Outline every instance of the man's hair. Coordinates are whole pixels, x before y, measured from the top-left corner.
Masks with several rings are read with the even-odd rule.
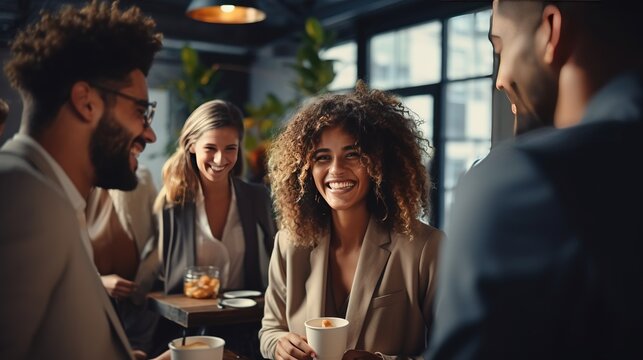
[[[559,8],[567,21],[571,21],[599,46],[606,44],[621,47],[627,47],[633,52],[641,53],[641,46],[635,46],[643,29],[643,23],[640,19],[640,14],[636,9],[637,2],[610,0],[556,0],[542,1],[498,0],[499,4],[534,5],[540,3],[543,7],[550,4]],[[498,10],[521,21],[526,14],[520,10],[521,6],[499,6]],[[522,6],[523,10],[532,11],[529,7]]]
[[[131,71],[138,69],[147,75],[155,54],[161,47],[162,34],[154,32],[156,24],[151,18],[143,16],[139,8],[133,7],[125,11],[118,10],[118,1],[111,4],[98,0],[94,0],[89,4],[79,8],[67,4],[54,14],[42,12],[40,20],[18,33],[11,45],[11,58],[4,68],[11,85],[19,90],[24,99],[30,101],[29,130],[36,132],[46,127],[61,107],[68,99],[72,85],[79,81],[95,82],[104,81],[124,82]]]
[[[0,99],[0,125],[4,124],[8,116],[9,111],[9,107],[7,103],[7,102],[2,99]]]

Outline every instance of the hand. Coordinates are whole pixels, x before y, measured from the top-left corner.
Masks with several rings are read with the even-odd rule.
[[[289,333],[280,338],[277,344],[275,352],[275,360],[291,360],[296,359],[298,360],[311,359],[316,356],[315,352],[309,345],[306,338],[297,334]]]
[[[146,360],[147,358],[147,354],[144,352],[140,350],[133,350],[132,353],[135,359],[138,360]]]
[[[171,355],[170,350],[168,350],[166,351],[157,357],[151,360],[169,360],[171,359]]]
[[[109,275],[101,276],[101,280],[106,290],[111,297],[118,299],[129,297],[136,288],[136,284],[134,282],[124,279],[117,275],[113,274]]]
[[[382,357],[370,352],[362,350],[358,350],[350,349],[352,350],[347,350],[344,354],[342,358],[342,360],[382,360]]]

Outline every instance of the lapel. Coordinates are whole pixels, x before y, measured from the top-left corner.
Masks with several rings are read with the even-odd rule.
[[[386,266],[390,253],[388,246],[391,242],[390,233],[382,227],[371,217],[362,246],[350,294],[346,317],[349,322],[350,330],[348,334],[347,345],[347,349],[352,349],[356,347],[367,312],[376,287]]]
[[[318,238],[318,244],[310,251],[310,274],[305,284],[306,290],[306,307],[307,315],[305,320],[322,316],[324,313],[326,299],[327,273],[328,259],[330,240],[330,232],[328,231]]]
[[[119,317],[115,312],[114,307],[108,296],[106,291],[101,282],[97,274],[94,283],[98,285],[95,291],[101,299],[101,303],[110,323],[111,328],[118,338],[123,348],[122,350],[127,354],[128,358],[133,359],[132,351],[127,337],[121,324]],[[87,255],[82,257],[87,260],[87,266],[92,268],[90,269],[95,272],[93,264],[91,264]]]
[[[36,170],[46,177],[54,184],[55,184],[58,190],[63,191],[62,186],[59,182],[52,168],[43,155],[29,143],[19,138],[15,138],[8,141],[2,148],[2,150],[15,154],[24,159]]]
[[[80,258],[85,263],[85,267],[94,274],[94,278],[95,291],[101,299],[102,306],[107,315],[111,327],[118,337],[122,346],[128,357],[132,358],[129,342],[120,323],[119,319],[115,312],[111,302],[94,267],[81,244],[78,244],[81,251]],[[28,143],[19,139],[13,139],[6,143],[2,148],[3,151],[7,151],[15,154],[21,157],[27,161],[38,171],[46,177],[64,194],[62,187],[50,165],[40,152]],[[79,231],[87,231],[87,229],[79,229]]]

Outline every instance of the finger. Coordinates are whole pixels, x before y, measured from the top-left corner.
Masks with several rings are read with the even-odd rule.
[[[282,338],[277,345],[277,354],[281,359],[286,360],[292,360],[305,359],[308,355],[292,344],[288,338]]]
[[[289,337],[290,342],[300,350],[306,355],[311,357],[315,357],[316,356],[315,351],[307,342],[306,338],[295,334],[290,334],[293,335]]]
[[[117,287],[129,290],[133,289],[136,283],[126,280],[123,279],[117,283],[116,286]]]

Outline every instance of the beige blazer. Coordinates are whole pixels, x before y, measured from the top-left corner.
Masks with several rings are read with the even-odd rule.
[[[0,359],[131,359],[131,353],[129,344],[93,264],[83,247],[78,219],[47,161],[31,145],[11,139],[0,151],[0,241],[0,314],[4,330],[0,339]]]
[[[435,284],[436,258],[440,241],[444,236],[442,232],[418,221],[414,225],[412,241],[400,234],[387,231],[376,221],[371,218],[365,235],[350,295],[346,317],[350,321],[347,349],[360,349],[400,357],[421,357],[433,318],[432,312]],[[281,231],[277,234],[269,271],[269,285],[265,295],[265,311],[259,336],[262,355],[267,358],[274,358],[277,341],[289,331],[305,336],[304,322],[308,319],[324,315],[328,271],[329,235],[319,236],[315,248],[295,247],[291,242],[289,233]]]

